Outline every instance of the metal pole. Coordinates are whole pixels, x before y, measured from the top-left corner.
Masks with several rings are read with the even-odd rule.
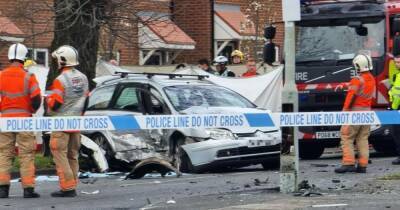
[[[285,49],[285,81],[283,90],[282,95],[282,106],[283,112],[298,112],[298,95],[297,88],[295,82],[295,26],[294,22],[285,22],[285,41],[284,45]],[[299,169],[298,146],[298,131],[297,126],[293,128],[283,128],[283,132],[287,134],[288,138],[284,140],[291,142],[294,142],[294,146],[290,146],[290,152],[286,154],[281,154],[280,182],[280,189],[282,193],[290,193],[298,190],[298,173]]]

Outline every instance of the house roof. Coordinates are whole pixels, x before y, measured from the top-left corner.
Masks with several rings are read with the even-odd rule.
[[[25,34],[8,18],[6,17],[0,17],[0,35],[18,36],[21,36]]]
[[[183,45],[195,45],[196,43],[194,40],[181,29],[172,21],[170,19],[166,19],[160,20],[162,19],[158,20],[154,20],[148,21],[144,24],[163,41],[168,44]]]
[[[255,29],[253,24],[248,24],[249,21],[248,21],[246,17],[241,11],[233,10],[223,10],[219,11],[216,11],[215,14],[219,17],[237,33],[243,36],[254,36],[255,34]]]

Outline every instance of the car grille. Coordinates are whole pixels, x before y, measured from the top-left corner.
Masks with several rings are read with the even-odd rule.
[[[256,154],[260,153],[275,152],[280,151],[280,144],[272,146],[256,147],[251,148],[247,147],[242,147],[230,149],[220,150],[217,153],[217,157],[221,158],[222,157],[238,156],[243,155]]]

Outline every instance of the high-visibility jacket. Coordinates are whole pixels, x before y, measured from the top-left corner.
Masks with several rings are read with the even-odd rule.
[[[395,81],[393,85],[389,91],[389,96],[391,104],[392,109],[398,110],[397,109],[399,108],[400,104],[400,74],[397,74]]]
[[[38,83],[34,74],[28,72],[24,69],[22,64],[13,64],[5,69],[0,73],[0,112],[2,117],[31,117],[35,111],[32,107],[32,98],[40,96],[41,92]]]
[[[400,69],[397,68],[395,64],[394,60],[391,60],[389,63],[389,81],[391,85],[393,85],[395,81],[394,77],[399,73],[400,73]]]
[[[353,78],[350,82],[349,88],[343,108],[344,111],[356,111],[371,110],[372,102],[376,90],[376,86],[375,79],[370,72],[364,72],[358,76]]]
[[[81,116],[84,110],[85,102],[89,90],[87,77],[82,73],[75,69],[67,69],[62,72],[54,81],[50,89],[51,93],[47,98],[47,103],[50,110],[48,110],[50,115],[57,116]],[[61,105],[56,111],[54,108],[56,103],[61,104]]]

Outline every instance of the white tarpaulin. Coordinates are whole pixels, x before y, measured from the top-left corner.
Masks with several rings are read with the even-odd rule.
[[[102,60],[99,60],[96,65],[96,78],[99,77],[103,76],[114,75],[116,71],[117,72],[136,72],[132,70],[130,70],[132,71],[124,69],[118,66],[114,65]]]
[[[283,70],[282,66],[277,69],[263,75],[247,78],[236,78],[222,77],[210,74],[197,68],[188,68],[174,73],[181,74],[193,74],[208,75],[207,81],[208,80],[216,84],[230,89],[240,94],[248,99],[254,103],[261,108],[264,108],[272,111],[273,112],[281,112],[281,107],[282,99],[281,95],[283,87],[282,80]]]

